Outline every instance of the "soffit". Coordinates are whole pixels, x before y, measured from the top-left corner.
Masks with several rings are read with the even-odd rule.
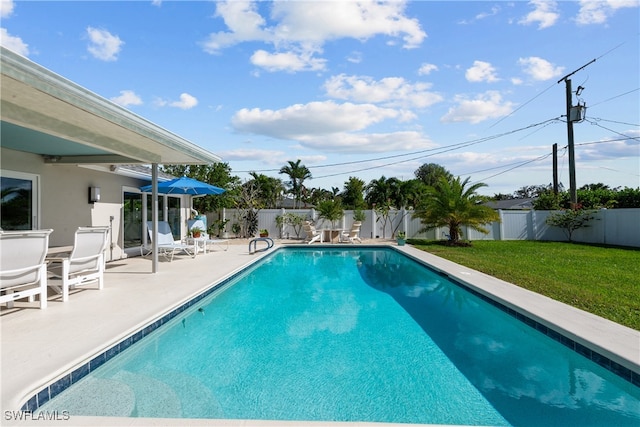
[[[132,164],[136,163],[181,164],[207,164],[221,161],[220,157],[186,140],[38,65],[6,49],[1,47],[1,100],[0,111],[2,122],[1,134],[3,146],[10,148],[49,156],[59,163],[111,163]]]

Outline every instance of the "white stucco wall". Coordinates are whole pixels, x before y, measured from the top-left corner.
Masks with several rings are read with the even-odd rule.
[[[107,172],[97,171],[74,165],[52,164],[45,164],[41,156],[2,148],[0,154],[1,169],[34,174],[40,176],[40,228],[55,230],[50,237],[50,246],[73,246],[74,232],[78,226],[110,226],[110,216],[114,216],[111,240],[114,247],[107,249],[107,260],[123,258],[124,254],[122,247],[122,209],[123,187],[137,188],[148,183],[144,181]],[[101,201],[94,204],[88,203],[88,189],[91,186],[101,187]]]

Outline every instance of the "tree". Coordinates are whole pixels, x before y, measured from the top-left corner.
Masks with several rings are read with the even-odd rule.
[[[595,211],[582,209],[568,209],[561,212],[555,212],[550,214],[545,221],[547,224],[561,228],[571,243],[572,241],[572,236],[575,231],[581,228],[589,227],[588,222],[595,218],[593,215]]]
[[[640,188],[636,189],[628,188],[621,189],[619,188],[612,189],[605,185],[600,183],[598,184],[588,184],[583,186],[577,190],[578,202],[582,209],[596,209],[605,208],[609,209],[628,208],[640,208]],[[554,194],[550,188],[539,194],[537,199],[532,203],[535,210],[548,210],[571,209],[568,191],[564,191]]]
[[[513,194],[516,199],[528,198],[532,198],[539,197],[539,195],[545,193],[550,190],[552,186],[548,185],[547,186],[543,185],[533,185],[529,186],[524,186],[519,189]]]
[[[236,208],[239,212],[239,218],[240,232],[239,234],[243,237],[254,237],[258,231],[258,212],[265,205],[260,195],[260,191],[255,180],[251,180],[246,182],[241,186],[235,200],[234,198]]]
[[[538,197],[532,203],[533,209],[538,210],[556,210],[560,209],[564,206],[568,207],[569,203],[569,195],[567,192],[563,192],[556,194],[550,188],[547,191],[540,193]]]
[[[480,204],[481,198],[475,191],[487,185],[483,183],[477,183],[469,186],[469,177],[461,182],[460,177],[449,180],[442,176],[435,187],[430,187],[423,202],[419,205],[414,213],[414,217],[419,217],[426,230],[444,226],[449,227],[449,241],[453,244],[458,244],[461,236],[461,226],[467,226],[485,234],[489,232],[482,226],[493,221],[499,221],[499,216],[497,212],[487,206]]]
[[[210,195],[193,199],[193,207],[200,212],[213,212],[225,208],[230,208],[234,206],[234,198],[237,196],[241,182],[239,177],[231,175],[231,169],[228,163],[216,163],[205,165],[163,165],[162,170],[167,173],[177,177],[186,176],[227,190],[219,195]]]
[[[254,172],[249,173],[255,182],[258,192],[258,196],[262,201],[265,208],[276,208],[278,203],[282,198],[285,188],[281,180],[276,178]]]
[[[333,193],[330,191],[319,187],[315,187],[307,190],[307,195],[304,201],[310,203],[315,206],[319,204],[322,200],[333,200]]]
[[[364,200],[365,186],[366,186],[365,181],[355,177],[349,177],[348,181],[344,182],[344,190],[341,195],[344,206],[348,209],[363,209],[366,205]]]
[[[373,180],[365,187],[366,192],[365,199],[369,206],[375,206],[390,205],[395,193],[394,188],[396,178],[387,178],[383,176],[378,179]]]
[[[290,192],[294,195],[294,199],[299,206],[304,187],[303,184],[306,179],[311,179],[312,177],[311,173],[307,167],[301,164],[301,160],[299,158],[296,162],[288,161],[288,165],[282,167],[279,172],[281,174],[285,174],[289,176],[289,180],[287,184],[290,188]],[[296,207],[294,202],[294,208]]]
[[[417,169],[414,173],[417,179],[418,179],[428,186],[435,186],[439,181],[441,177],[443,177],[448,180],[453,179],[453,175],[442,166],[434,163],[430,163],[428,164],[424,164]]]
[[[332,223],[332,228],[335,228],[335,222],[341,219],[344,214],[344,210],[340,201],[341,200],[322,200],[316,207],[319,217],[328,221]]]

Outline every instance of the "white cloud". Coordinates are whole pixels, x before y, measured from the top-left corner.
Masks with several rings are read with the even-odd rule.
[[[235,149],[237,150],[218,151],[218,154],[227,161],[265,161],[269,159],[280,158],[285,157],[285,152],[281,151],[273,150],[249,149]],[[282,163],[279,159],[279,163]]]
[[[458,20],[458,24],[464,25],[468,25],[473,23],[473,22],[485,19],[492,16],[496,16],[500,11],[500,7],[496,5],[492,6],[489,12],[482,12],[476,15],[473,19],[469,20],[464,19],[459,21]]]
[[[226,161],[243,161],[258,162],[264,165],[275,166],[280,167],[292,158],[291,150],[287,151],[255,149],[235,149],[237,150],[219,151],[216,152]],[[317,164],[321,164],[327,161],[327,156],[320,154],[308,155],[300,154],[296,154],[295,158],[301,160],[303,164],[308,165]],[[302,148],[298,146],[294,148]]]
[[[251,63],[264,69],[271,72],[280,71],[294,72],[299,71],[315,71],[324,70],[326,60],[318,58],[314,58],[306,54],[299,55],[293,52],[274,53],[272,54],[263,50],[257,50],[251,57]]]
[[[14,7],[15,5],[13,0],[0,0],[0,18],[7,18],[13,13]]]
[[[190,109],[194,107],[198,104],[198,100],[190,94],[186,93],[181,93],[179,101],[169,101],[161,99],[155,99],[154,104],[160,107],[168,106],[172,107],[176,107],[181,109],[186,110]]]
[[[269,54],[263,50],[255,53],[252,57],[252,62],[256,65],[265,65],[270,71],[283,70],[297,71],[304,70],[315,70],[324,68],[324,59],[311,59],[315,53],[321,52],[325,42],[345,38],[352,38],[363,40],[379,35],[395,38],[401,38],[404,42],[403,47],[408,49],[418,47],[426,36],[420,27],[419,20],[406,17],[404,11],[406,5],[405,1],[381,2],[368,0],[359,2],[348,1],[344,2],[271,2],[270,22],[274,22],[274,26],[269,26],[266,19],[260,14],[258,2],[232,1],[216,2],[216,16],[223,19],[229,30],[210,34],[203,43],[203,47],[206,52],[215,54],[230,46],[240,43],[252,41],[262,42],[273,45],[275,51]],[[301,67],[299,61],[292,61],[296,58],[307,59],[307,66]],[[287,69],[286,65],[293,66]]]
[[[412,84],[400,77],[388,77],[377,81],[367,76],[348,76],[343,74],[332,77],[325,82],[324,87],[328,96],[337,99],[368,103],[379,103],[386,106],[410,108],[414,107],[425,108],[443,100],[442,96],[430,91],[431,85],[426,83],[418,83]]]
[[[128,90],[121,90],[119,96],[111,98],[112,101],[122,106],[141,105],[143,104],[142,100],[134,91]]]
[[[621,141],[612,141],[610,142],[602,141],[598,144],[579,146],[577,150],[577,157],[581,160],[586,161],[591,160],[610,159],[633,158],[637,159],[640,154],[640,141],[637,139],[640,135],[640,131],[636,130],[628,130],[622,133],[629,136],[629,139]],[[613,139],[617,139],[618,135],[612,135]]]
[[[308,148],[325,151],[345,153],[365,153],[420,150],[434,146],[432,141],[419,132],[413,131],[398,131],[400,132],[380,133],[352,133],[342,132],[330,135],[329,137],[312,135],[299,138],[300,144]]]
[[[211,53],[218,53],[225,48],[240,43],[250,41],[269,41],[273,40],[273,35],[261,28],[265,25],[265,21],[257,11],[258,6],[255,2],[239,1],[221,1],[216,3],[216,17],[221,17],[230,31],[210,34],[208,38],[203,45],[206,52]]]
[[[428,75],[432,72],[434,71],[438,71],[438,67],[436,65],[427,63],[423,63],[420,67],[418,71],[419,76],[420,75]]]
[[[338,104],[332,101],[314,102],[306,104],[298,104],[279,110],[241,109],[232,117],[232,125],[237,131],[242,132],[259,134],[281,139],[297,140],[313,135],[330,135],[335,133],[358,131],[387,119],[406,119],[404,112],[392,109],[381,108],[371,104],[358,104],[348,103]]]
[[[473,82],[493,82],[500,81],[496,74],[496,70],[490,63],[476,60],[474,61],[473,66],[466,70],[465,76],[468,81]]]
[[[0,28],[0,44],[6,48],[25,57],[29,55],[29,49],[27,44],[19,37],[10,35],[5,28]],[[7,19],[13,14],[15,4],[13,0],[0,0],[0,18]]]
[[[357,63],[355,64],[361,63],[362,59],[362,52],[357,51],[353,51],[347,58],[347,62],[348,61],[352,63]]]
[[[118,36],[113,35],[106,30],[97,29],[91,27],[87,27],[87,32],[90,42],[88,50],[95,58],[106,61],[113,61],[117,60],[117,56],[121,49],[121,48],[124,43]]]
[[[185,110],[190,109],[198,105],[198,100],[190,94],[186,93],[182,93],[180,96],[180,100],[169,103],[170,106],[179,108]]]
[[[538,23],[538,29],[544,29],[553,26],[557,21],[559,17],[557,10],[557,2],[548,0],[533,0],[528,3],[535,8],[519,21],[520,24],[526,25]]]
[[[488,119],[492,119],[502,117],[512,112],[514,107],[514,103],[503,100],[499,92],[495,91],[488,91],[479,95],[474,100],[458,94],[453,101],[457,104],[450,108],[447,114],[441,118],[441,122],[468,122],[472,124],[476,124]]]
[[[492,5],[490,12],[483,12],[475,16],[475,20],[480,20],[493,16],[497,15],[500,10],[500,8],[499,7],[494,5],[493,7]]]
[[[526,58],[519,58],[518,64],[522,66],[525,73],[535,80],[540,81],[545,81],[560,76],[564,69],[564,67],[556,66],[544,59],[537,57],[530,57]]]
[[[25,57],[29,55],[29,51],[28,44],[24,43],[20,37],[13,36],[9,34],[5,28],[0,28],[0,44],[6,48]]]
[[[636,0],[580,0],[580,9],[575,19],[576,23],[580,25],[599,24],[605,23],[609,17],[613,15],[618,9],[625,8],[636,8],[640,6],[640,3]]]

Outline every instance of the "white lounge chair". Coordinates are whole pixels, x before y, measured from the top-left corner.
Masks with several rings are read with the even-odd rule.
[[[47,308],[47,279],[45,258],[47,253],[49,237],[53,229],[42,230],[0,231],[0,303],[6,303],[8,308],[12,308],[15,300],[28,297],[29,301],[33,301],[34,296],[39,295],[41,309]]]
[[[357,221],[352,224],[350,231],[341,233],[340,238],[340,242],[348,242],[353,243],[357,242],[362,243],[362,241],[359,235],[360,230],[361,226],[361,222]]]
[[[173,259],[175,253],[183,252],[194,258],[196,254],[196,244],[188,245],[175,240],[168,222],[164,221],[158,221],[158,234],[157,238],[158,254],[162,255],[171,262]],[[147,221],[147,226],[152,243],[154,237],[152,232],[153,228],[152,221]]]
[[[62,302],[68,301],[70,289],[92,283],[96,281],[100,290],[104,288],[105,253],[109,231],[109,227],[79,227],[75,233],[73,250],[68,257],[47,258],[50,262],[49,271],[50,279],[48,285],[57,292],[62,294]]]
[[[308,221],[303,222],[303,229],[306,234],[305,242],[311,244],[317,241],[323,242],[323,231],[317,231],[315,227]]]

